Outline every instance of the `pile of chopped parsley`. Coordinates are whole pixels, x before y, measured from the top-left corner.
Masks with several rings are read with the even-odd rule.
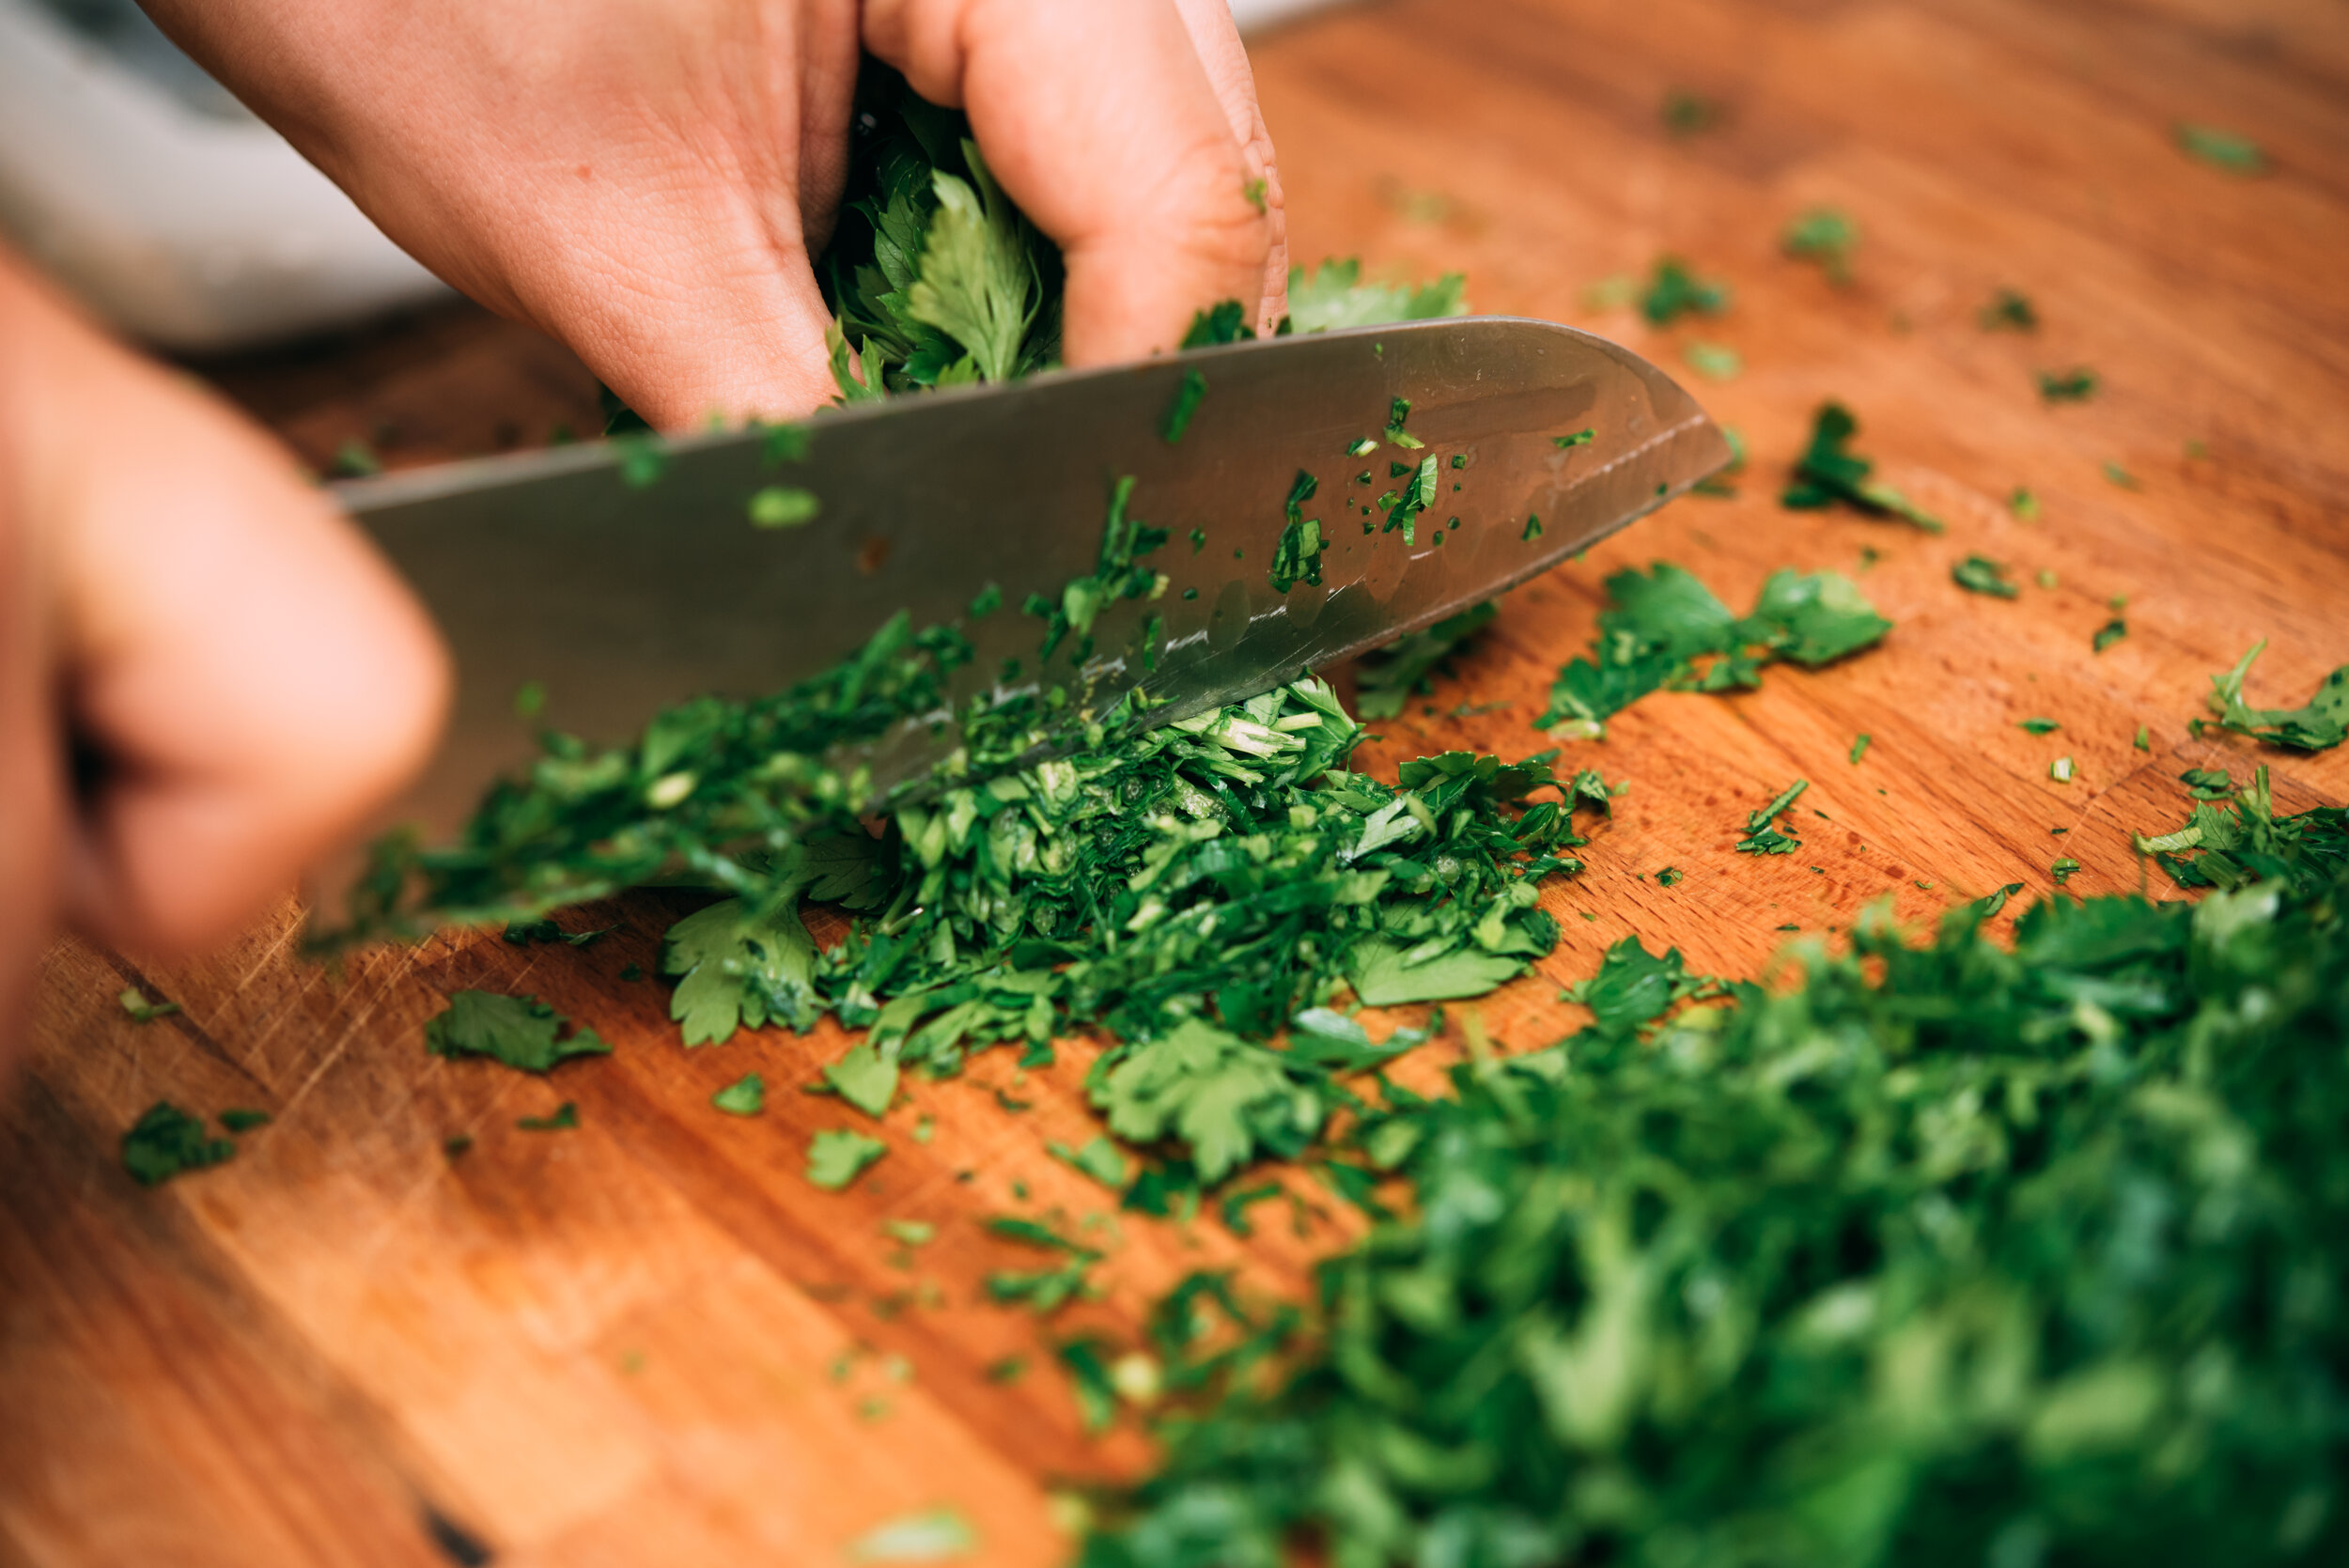
[[[1361,732],[1321,681],[1306,678],[1248,702],[898,808],[879,838],[857,827],[793,847],[774,874],[776,884],[860,912],[846,942],[818,954],[791,896],[724,899],[683,919],[667,935],[663,970],[680,979],[672,1007],[691,1045],[727,1038],[739,1024],[786,1023],[805,1031],[827,1012],[867,1035],[826,1073],[832,1089],[869,1115],[885,1110],[905,1069],[947,1076],[975,1049],[1015,1044],[1028,1064],[1051,1061],[1053,1038],[1097,1027],[1113,1042],[1088,1078],[1089,1095],[1118,1136],[1138,1144],[1171,1141],[1209,1184],[1263,1152],[1296,1155],[1351,1097],[1339,1078],[1384,1059],[1375,1048],[1333,1053],[1309,1040],[1274,1044],[1299,1016],[1352,998],[1375,1006],[1480,996],[1519,974],[1556,941],[1556,923],[1537,903],[1540,879],[1580,870],[1569,812],[1578,790],[1537,757],[1515,764],[1458,752],[1405,763],[1392,785],[1346,768]]]
[[[1588,990],[1597,1021],[1563,1043],[1512,1059],[1480,1055],[1433,1100],[1390,1089],[1349,1141],[1377,1223],[1365,1243],[1324,1265],[1314,1312],[1259,1315],[1216,1276],[1191,1280],[1162,1307],[1152,1334],[1177,1401],[1158,1473],[1104,1501],[1083,1568],[1282,1563],[1301,1544],[1330,1563],[1949,1564],[2341,1561],[2349,1548],[2349,811],[2275,817],[2263,777],[2222,805],[2204,803],[2168,854],[2188,878],[2222,886],[2200,904],[2056,896],[2022,915],[2010,950],[1983,936],[1988,900],[1952,912],[1932,940],[1913,946],[1878,916],[1858,925],[1847,956],[1797,943],[1793,986],[1735,985],[1714,1005],[1678,962],[1625,943]]]

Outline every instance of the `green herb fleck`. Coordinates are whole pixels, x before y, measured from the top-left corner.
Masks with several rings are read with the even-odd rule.
[[[1822,508],[1841,500],[1866,511],[1897,516],[1930,533],[1943,532],[1944,523],[1909,502],[1898,489],[1869,478],[1874,462],[1849,449],[1859,426],[1854,416],[1839,403],[1828,402],[1816,411],[1811,443],[1795,470],[1795,482],[1781,494],[1781,505],[1791,508]]]
[[[1750,854],[1786,854],[1800,846],[1800,841],[1777,828],[1775,822],[1809,788],[1808,780],[1797,780],[1764,808],[1749,815],[1747,821],[1747,836],[1735,846],[1735,852]]]
[[[711,1097],[712,1106],[723,1113],[745,1117],[759,1114],[764,1109],[766,1088],[763,1078],[758,1073],[750,1073],[715,1092]]]
[[[1684,315],[1716,315],[1727,309],[1731,297],[1728,286],[1718,280],[1699,279],[1680,259],[1667,256],[1655,262],[1651,279],[1640,302],[1642,313],[1651,325],[1666,326]]]
[[[2007,330],[2027,333],[2035,332],[2040,324],[2035,307],[2029,297],[2012,288],[2000,287],[1977,313],[1978,325],[1985,332]]]
[[[1952,577],[1958,586],[1973,593],[2011,599],[2018,597],[2019,587],[2004,576],[2007,567],[1999,563],[1978,554],[1970,554],[1952,568]]]
[[[118,993],[117,1000],[123,1010],[134,1022],[143,1024],[151,1022],[158,1018],[182,1012],[181,1005],[175,1001],[149,1002],[137,987],[127,987]]]
[[[1734,380],[1743,371],[1742,356],[1732,347],[1703,341],[1691,341],[1683,348],[1683,358],[1691,369],[1709,380],[1719,381]]]
[[[2043,717],[2031,717],[2018,722],[2018,726],[2033,736],[2042,736],[2055,732],[2061,727],[2058,722]]]
[[[1784,232],[1781,242],[1786,255],[1819,265],[1830,282],[1842,287],[1852,278],[1852,261],[1860,239],[1858,225],[1840,210],[1825,208],[1812,210],[1797,218]]]
[[[589,1029],[582,1028],[566,1038],[557,1038],[568,1020],[532,996],[505,996],[479,990],[462,990],[450,994],[448,1008],[426,1022],[424,1033],[430,1052],[447,1058],[487,1057],[517,1069],[544,1075],[564,1060],[581,1056],[609,1054],[613,1048]]]
[[[749,520],[754,525],[765,529],[797,528],[814,520],[821,513],[821,502],[813,492],[797,487],[769,486],[758,490],[752,496],[747,508]]]
[[[1864,732],[1858,735],[1849,752],[1848,761],[1856,767],[1861,760],[1871,745],[1872,736]]]
[[[1749,615],[1736,618],[1693,574],[1661,562],[1648,574],[1626,570],[1606,580],[1611,606],[1602,613],[1589,658],[1578,657],[1561,670],[1539,727],[1572,722],[1595,737],[1603,734],[1604,720],[1659,688],[1718,691],[1757,688],[1763,668],[1782,660],[1815,669],[1874,644],[1891,628],[1849,580],[1830,571],[1803,575],[1785,567],[1770,575]]]
[[[2124,618],[2114,616],[2093,633],[2092,639],[2092,652],[2100,653],[2127,635],[2128,629]]]
[[[849,1544],[846,1553],[851,1562],[882,1564],[940,1562],[974,1554],[980,1546],[978,1532],[961,1513],[952,1508],[933,1508],[894,1519],[873,1528]]]
[[[886,1146],[881,1141],[849,1129],[825,1129],[815,1134],[810,1143],[805,1178],[818,1188],[836,1191],[847,1188],[863,1171],[886,1154]]]
[[[575,1102],[564,1101],[552,1114],[545,1116],[527,1116],[518,1119],[516,1126],[521,1130],[538,1132],[574,1129],[581,1126]]]
[[[2263,639],[2230,671],[2212,677],[2213,691],[2208,701],[2217,727],[2281,747],[2310,753],[2331,749],[2349,737],[2349,664],[2333,670],[2320,684],[2309,702],[2295,710],[2251,708],[2243,699],[2243,690],[2251,666],[2268,645]],[[2198,719],[2191,723],[2199,735],[2203,721]]]
[[[199,1119],[167,1101],[158,1100],[122,1137],[120,1148],[124,1169],[143,1186],[153,1187],[182,1172],[220,1164],[234,1157],[235,1145],[227,1140],[210,1137]]]
[[[2099,377],[2095,371],[2086,366],[2077,366],[2062,371],[2041,371],[2036,373],[2036,382],[2043,401],[2049,403],[2086,401],[2093,396],[2099,386]]]
[[[232,1134],[241,1134],[268,1125],[272,1119],[270,1113],[256,1109],[231,1108],[219,1111],[217,1118],[225,1129]]]
[[[2265,173],[2270,163],[2257,142],[2227,130],[2204,124],[2181,122],[2173,127],[2174,139],[2181,149],[2197,160],[2233,174],[2254,176]]]
[[[1207,390],[1207,382],[1203,373],[1196,366],[1187,369],[1179,387],[1163,418],[1160,430],[1161,438],[1170,444],[1178,442],[1186,431]]]

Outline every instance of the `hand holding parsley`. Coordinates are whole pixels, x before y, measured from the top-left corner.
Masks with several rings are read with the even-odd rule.
[[[301,864],[361,825],[421,764],[444,702],[444,662],[428,621],[357,535],[264,438],[184,383],[103,340],[0,252],[0,1036],[5,1036],[42,939],[60,918],[108,943],[146,952],[188,948],[225,938],[290,884]]]
[[[156,21],[348,191],[384,230],[443,276],[500,313],[532,322],[567,342],[628,404],[661,428],[697,427],[712,414],[795,417],[832,400],[825,304],[809,259],[833,229],[851,155],[853,93],[863,49],[895,67],[926,100],[967,110],[989,175],[1066,257],[1065,360],[1097,365],[1174,348],[1200,306],[1237,298],[1268,328],[1282,313],[1287,269],[1277,177],[1244,54],[1221,0],[487,0],[459,8],[304,5],[288,0],[153,0]]]

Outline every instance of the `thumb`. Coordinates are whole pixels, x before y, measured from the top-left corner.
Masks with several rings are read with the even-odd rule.
[[[93,333],[26,275],[0,263],[0,477],[46,562],[54,733],[71,733],[86,783],[59,867],[65,917],[101,940],[137,949],[175,952],[222,939],[286,890],[302,868],[379,811],[422,763],[441,723],[449,677],[433,629],[396,579],[326,498],[298,479],[286,455],[226,409]]]
[[[1234,298],[1256,319],[1276,223],[1253,196],[1251,163],[1174,0],[868,0],[865,25],[867,47],[904,72],[914,90],[935,101],[965,107],[990,173],[1040,229],[1059,243],[1066,267],[1063,354],[1070,365],[1109,363],[1174,349],[1199,309]]]

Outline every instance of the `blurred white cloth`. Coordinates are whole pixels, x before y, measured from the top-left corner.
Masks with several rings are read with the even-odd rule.
[[[125,333],[174,350],[216,350],[296,335],[448,292],[443,286],[377,230],[341,191],[175,49],[129,0],[0,0],[0,235]]]

